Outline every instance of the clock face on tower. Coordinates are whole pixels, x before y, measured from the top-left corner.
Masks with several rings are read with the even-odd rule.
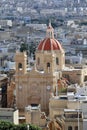
[[[47,88],[47,90],[50,90],[51,88],[52,87],[48,85]]]
[[[22,86],[21,85],[18,87],[20,91],[21,89],[22,91]]]

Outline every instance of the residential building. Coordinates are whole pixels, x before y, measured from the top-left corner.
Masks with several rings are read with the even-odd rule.
[[[15,124],[18,124],[19,122],[19,115],[18,110],[14,110],[13,108],[0,108],[0,120],[9,121]]]
[[[87,97],[85,96],[77,96],[73,95],[73,97],[70,93],[70,95],[62,95],[53,97],[50,99],[49,108],[49,116],[50,120],[54,121],[53,125],[55,128],[56,130],[58,126],[59,129],[60,127],[60,130],[85,130],[83,129],[87,127],[86,121],[87,117],[86,106],[87,108]]]

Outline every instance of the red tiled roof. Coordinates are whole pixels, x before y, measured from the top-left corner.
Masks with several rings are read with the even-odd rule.
[[[46,38],[39,43],[41,44],[39,44],[37,49],[40,50],[48,50],[46,51],[55,50],[62,50],[61,44],[55,39],[51,38]]]

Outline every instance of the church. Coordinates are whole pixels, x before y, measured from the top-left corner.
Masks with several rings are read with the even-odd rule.
[[[17,106],[19,109],[20,110],[24,110],[25,107],[29,105],[35,106],[34,105],[40,104],[41,108],[41,111],[43,111],[47,113],[49,112],[49,100],[52,95],[56,95],[58,92],[58,82],[62,77],[62,76],[66,78],[73,83],[77,83],[82,84],[86,78],[87,76],[87,68],[83,67],[81,69],[81,67],[77,69],[73,68],[67,68],[66,70],[65,63],[65,52],[61,44],[55,39],[54,34],[54,30],[51,24],[50,22],[49,25],[47,28],[46,32],[46,36],[39,44],[36,50],[35,55],[35,60],[34,67],[27,70],[27,57],[26,52],[16,52],[15,58],[16,68],[15,78],[16,90],[16,100]]]
[[[17,52],[15,57],[16,67],[15,81],[16,83],[16,98],[17,106],[19,109],[23,109],[24,108],[30,104],[34,105],[35,104],[40,104],[41,106],[41,110],[47,112],[48,112],[49,108],[49,99],[51,95],[51,93],[55,93],[55,91],[58,85],[58,79],[61,78],[62,74],[61,72],[63,69],[65,65],[65,54],[63,49],[61,45],[54,37],[54,30],[50,23],[47,29],[46,36],[46,38],[45,39],[41,41],[37,48],[35,55],[36,58],[34,67],[28,71],[27,70],[27,57],[26,52]]]

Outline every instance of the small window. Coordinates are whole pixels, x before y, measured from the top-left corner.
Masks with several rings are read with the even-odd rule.
[[[84,79],[84,81],[87,81],[87,76],[85,76]]]
[[[65,74],[62,76],[68,80],[70,80],[70,76],[67,74]]]
[[[65,59],[65,64],[70,64],[70,59]]]
[[[22,69],[22,63],[19,63],[18,65],[18,69]]]
[[[50,63],[47,63],[47,68],[50,67]]]
[[[37,63],[39,66],[40,62],[40,58],[37,58]]]
[[[69,125],[68,130],[72,130],[72,126],[70,126]]]
[[[78,126],[75,126],[75,130],[78,130]]]
[[[56,64],[59,65],[59,60],[60,59],[56,58]]]

